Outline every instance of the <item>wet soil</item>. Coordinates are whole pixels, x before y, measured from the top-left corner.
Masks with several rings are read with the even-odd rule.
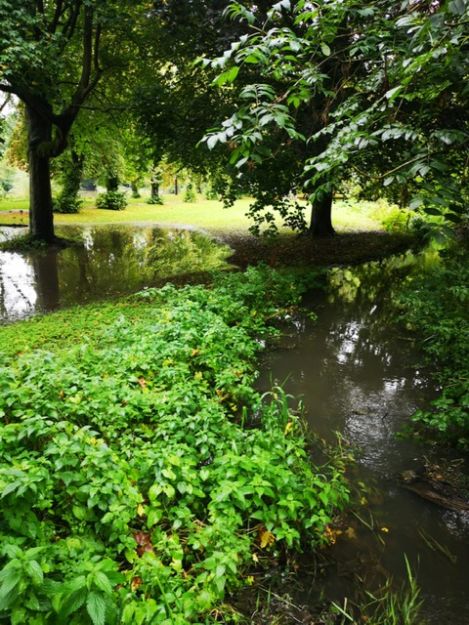
[[[287,235],[280,235],[274,239],[258,238],[250,235],[240,234],[220,235],[220,239],[235,251],[229,260],[236,265],[245,269],[247,265],[259,262],[264,262],[272,266],[286,265],[291,266],[299,265],[308,266],[352,265],[371,260],[382,258],[404,251],[412,245],[413,239],[406,235],[393,234],[380,231],[378,232],[362,232],[338,234],[332,237],[318,238],[313,238],[309,236]]]

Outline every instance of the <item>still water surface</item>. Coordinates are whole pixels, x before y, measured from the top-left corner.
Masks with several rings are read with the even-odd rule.
[[[373,488],[358,511],[361,518],[374,527],[372,531],[355,517],[350,517],[351,535],[340,535],[333,550],[335,563],[326,575],[327,596],[343,606],[344,597],[353,598],[358,583],[374,590],[391,575],[398,586],[406,580],[404,553],[408,558],[421,588],[425,603],[424,612],[429,625],[468,625],[469,618],[469,514],[445,510],[404,489],[399,480],[400,472],[409,469],[419,469],[424,465],[426,449],[396,435],[416,409],[426,407],[438,391],[428,372],[420,366],[421,356],[417,346],[392,325],[387,315],[387,301],[390,285],[386,272],[388,261],[344,271],[333,270],[329,296],[317,294],[307,304],[319,316],[313,323],[306,315],[297,319],[289,348],[272,351],[264,360],[262,385],[267,389],[272,380],[284,382],[287,392],[303,399],[309,425],[320,437],[333,442],[338,431],[355,449],[357,464],[350,477],[355,483],[360,481]],[[318,592],[316,581],[301,590],[299,600],[314,605]],[[427,545],[432,538],[449,551],[447,555]],[[457,465],[461,460],[456,455],[443,460]]]
[[[147,227],[111,226],[93,227],[63,227],[57,229],[58,235],[76,241],[76,245],[70,247],[26,254],[22,253],[0,252],[0,323],[18,320],[38,313],[49,312],[59,308],[115,296],[128,294],[144,288],[161,284],[169,279],[173,280],[226,266],[225,259],[229,254],[228,249],[216,244],[208,237],[196,231]],[[22,234],[22,229],[0,228],[0,241]]]
[[[398,478],[401,471],[423,466],[425,450],[413,443],[396,437],[396,433],[417,408],[427,406],[437,391],[434,383],[419,363],[422,357],[417,347],[393,327],[387,316],[386,302],[392,282],[401,278],[412,261],[410,257],[365,265],[353,270],[332,270],[329,296],[315,295],[308,304],[319,318],[314,323],[306,315],[295,320],[295,329],[288,348],[271,351],[265,358],[261,383],[267,388],[274,379],[284,382],[289,393],[303,398],[310,427],[323,438],[333,441],[339,431],[356,450],[358,462],[351,479],[371,486],[373,490],[360,510],[363,519],[375,528],[371,531],[355,518],[351,519],[352,537],[339,537],[334,550],[336,565],[329,570],[326,585],[329,598],[341,603],[345,596],[352,596],[359,577],[370,588],[378,586],[388,574],[401,581],[405,579],[404,553],[408,556],[422,588],[429,625],[445,623],[461,625],[469,623],[469,519],[467,515],[442,509],[403,489]],[[38,254],[0,253],[0,324],[62,307],[133,292],[165,281],[225,266],[229,252],[200,233],[144,227],[112,227],[62,228],[61,236],[72,237],[81,243],[73,247]],[[318,591],[316,583],[303,586],[301,599],[314,605]],[[427,546],[429,536],[447,549],[447,554]],[[2,229],[0,239],[14,236],[18,231]],[[394,271],[391,279],[386,275],[390,268]]]

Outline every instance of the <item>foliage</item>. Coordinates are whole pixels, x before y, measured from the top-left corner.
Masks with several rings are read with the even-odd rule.
[[[156,195],[152,195],[148,198],[147,203],[147,204],[152,205],[164,205],[164,201],[160,194]]]
[[[61,194],[59,198],[54,202],[54,212],[65,214],[75,214],[79,212],[83,204],[83,200],[76,195],[72,194],[69,195]]]
[[[126,194],[124,192],[116,191],[106,191],[108,192],[98,195],[96,202],[96,207],[99,209],[113,210],[117,211],[124,210],[127,206],[128,203]]]
[[[197,196],[192,182],[189,182],[189,183],[186,188],[184,196],[184,202],[189,203],[193,203],[197,201]]]
[[[227,15],[251,25],[250,32],[240,37],[220,57],[204,62],[219,72],[216,82],[222,92],[232,89],[241,81],[234,113],[205,137],[209,149],[223,143],[230,152],[230,163],[238,172],[237,185],[248,189],[256,199],[252,211],[259,223],[271,221],[271,206],[298,228],[305,228],[302,206],[287,193],[306,193],[314,203],[353,174],[368,192],[385,194],[394,201],[457,221],[467,206],[467,164],[463,149],[467,142],[467,57],[463,50],[467,42],[467,1],[423,2],[381,0],[377,2],[333,1],[312,3],[302,0],[274,3],[265,21],[259,18],[256,7],[247,2],[231,2]]]
[[[420,590],[407,558],[405,555],[405,562],[407,578],[407,583],[397,591],[393,588],[392,580],[388,579],[384,585],[375,593],[366,590],[366,597],[360,605],[357,617],[371,625],[424,625],[425,622],[421,615],[423,603]],[[336,614],[339,620],[333,621],[339,625],[357,622],[353,617],[354,610],[348,610],[346,603],[344,608],[334,602],[332,612]]]
[[[3,422],[0,434],[1,543],[0,612],[13,623],[86,625],[208,623],[217,620],[212,610],[222,602],[226,592],[249,582],[245,574],[264,554],[321,543],[333,509],[347,497],[339,472],[332,466],[314,469],[306,450],[300,421],[288,408],[286,399],[279,389],[262,398],[253,388],[258,338],[268,334],[271,321],[298,301],[301,288],[288,276],[262,268],[219,278],[212,289],[197,287],[151,289],[135,296],[116,313],[114,303],[98,307],[101,323],[92,325],[79,342],[2,358],[0,406]],[[44,322],[53,329],[54,315]],[[63,334],[61,323],[54,332]],[[13,328],[21,335],[22,324]]]
[[[429,363],[437,364],[439,369],[438,377],[443,387],[441,395],[432,404],[431,411],[418,411],[412,418],[416,424],[428,430],[433,437],[454,443],[465,448],[469,447],[469,326],[467,314],[469,299],[469,258],[467,250],[455,248],[449,252],[443,252],[442,262],[431,267],[428,271],[412,274],[398,290],[396,300],[401,309],[401,315],[408,328],[418,333],[422,338],[421,344]]]
[[[8,194],[12,191],[13,187],[13,171],[7,167],[3,167],[0,163],[0,198],[2,199],[8,196]]]

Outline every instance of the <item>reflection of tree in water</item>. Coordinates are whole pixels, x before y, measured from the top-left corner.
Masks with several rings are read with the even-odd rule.
[[[59,275],[58,270],[58,250],[51,250],[46,253],[33,254],[32,259],[36,286],[37,302],[37,308],[40,310],[54,310],[58,308],[60,304]]]
[[[228,255],[228,251],[204,235],[187,231],[168,231],[152,228],[134,228],[124,227],[99,227],[73,231],[74,236],[79,235],[85,245],[62,250],[59,264],[60,286],[64,303],[87,301],[107,295],[132,292],[147,286],[154,285],[165,279],[220,268]]]

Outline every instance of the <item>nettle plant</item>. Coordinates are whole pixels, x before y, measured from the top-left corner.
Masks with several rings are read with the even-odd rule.
[[[211,289],[195,285],[178,290],[173,285],[135,295],[117,317],[113,305],[99,306],[100,328],[76,345],[35,350],[15,356],[6,354],[0,359],[0,479],[1,537],[0,615],[14,624],[49,625],[176,624],[212,622],[227,592],[249,583],[248,573],[257,562],[268,561],[269,554],[318,545],[326,540],[324,532],[333,512],[348,498],[340,469],[331,465],[320,470],[311,465],[300,419],[292,413],[280,389],[262,398],[253,388],[259,339],[275,332],[270,323],[297,304],[302,287],[289,276],[261,268],[221,277]]]

